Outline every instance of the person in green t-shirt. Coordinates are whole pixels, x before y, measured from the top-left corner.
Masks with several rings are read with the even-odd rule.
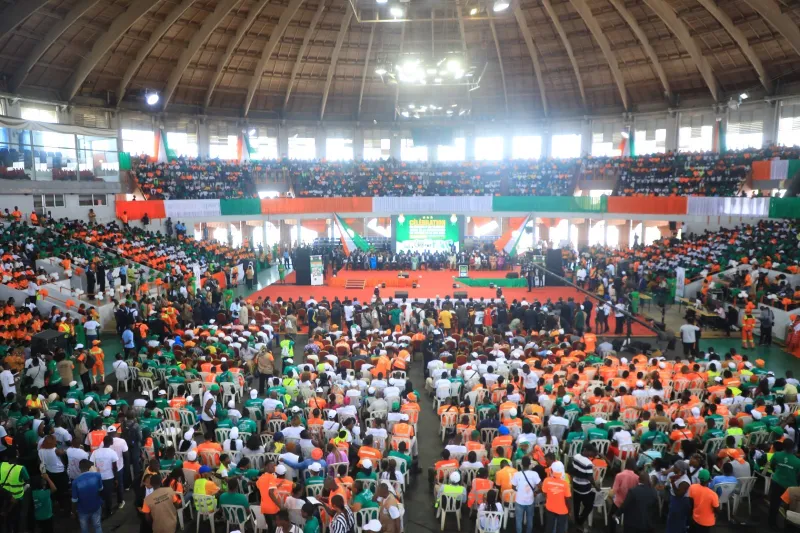
[[[246,495],[237,491],[239,485],[242,480],[232,479],[227,482],[228,487],[227,491],[221,494],[219,498],[219,502],[220,506],[225,505],[230,505],[239,507],[236,511],[237,519],[240,523],[245,522],[248,517],[248,513],[250,504]]]
[[[773,472],[771,480],[771,484],[769,498],[769,526],[776,530],[778,512],[781,505],[781,497],[788,488],[797,486],[800,473],[800,459],[794,453],[794,442],[790,439],[785,439],[779,447],[779,442],[775,442],[773,446],[782,448],[773,454],[770,465]]]
[[[369,488],[369,487],[359,481],[355,481],[355,487],[356,495],[353,499],[351,506],[354,512],[361,509],[378,508],[379,504],[373,500],[374,494]]]
[[[57,488],[46,472],[41,475],[41,488],[33,490],[31,493],[34,507],[34,516],[37,523],[37,530],[45,532],[53,532],[53,519],[52,496],[57,490]]]
[[[315,513],[315,506],[310,503],[305,503],[301,510],[302,517],[305,519],[305,523],[303,527],[303,533],[319,533],[320,529],[320,522]]]

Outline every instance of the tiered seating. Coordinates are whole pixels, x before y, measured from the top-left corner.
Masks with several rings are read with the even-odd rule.
[[[566,196],[571,195],[574,188],[573,180],[579,165],[579,160],[540,160],[536,161],[515,161],[511,163],[512,167],[509,182],[509,189],[508,194],[512,196]]]
[[[242,164],[217,160],[201,161],[196,159],[181,158],[168,163],[157,163],[140,160],[133,170],[136,181],[148,199],[245,198],[255,198],[252,173],[261,163]]]

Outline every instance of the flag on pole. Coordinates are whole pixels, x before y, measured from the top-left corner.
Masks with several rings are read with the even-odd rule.
[[[159,128],[155,134],[154,159],[156,162],[165,163],[175,158],[175,154],[169,149],[166,132],[164,132],[163,128]]]
[[[255,154],[255,150],[252,146],[248,132],[243,130],[239,135],[237,141],[237,157],[240,162],[245,162],[250,160]]]
[[[346,255],[348,256],[357,249],[364,251],[367,251],[370,247],[366,240],[354,231],[338,214],[334,213],[334,221],[338,229],[339,233]]]
[[[517,247],[525,228],[531,219],[531,215],[529,214],[524,218],[519,226],[512,224],[509,228],[494,244],[495,248],[499,251],[505,251],[509,256],[513,257],[517,255]],[[516,230],[516,236],[514,233]]]

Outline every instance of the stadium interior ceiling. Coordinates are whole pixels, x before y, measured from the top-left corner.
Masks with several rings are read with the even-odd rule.
[[[699,106],[738,106],[744,93],[751,101],[800,93],[800,3],[787,0],[517,0],[510,3],[469,0],[400,1],[337,0],[29,0],[4,3],[0,13],[0,91],[53,103],[146,111],[241,118],[328,121],[365,121],[456,124],[465,121],[613,115]],[[148,106],[147,97],[158,93],[158,102]],[[407,112],[413,102],[418,110]]]

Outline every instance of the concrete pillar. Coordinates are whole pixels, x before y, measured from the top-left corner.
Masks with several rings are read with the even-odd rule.
[[[622,251],[630,248],[630,221],[624,223],[617,226],[619,234],[619,247]]]
[[[511,160],[513,157],[513,133],[509,131],[503,134],[504,141],[503,146],[503,160]]]
[[[288,140],[289,136],[288,128],[281,124],[278,128],[278,152],[280,157],[283,158],[288,157]]]
[[[665,148],[667,152],[677,151],[678,145],[678,113],[668,113],[666,119],[666,135]]]
[[[543,224],[538,224],[539,233],[539,237],[540,241],[549,242],[550,240],[550,229],[549,225]]]
[[[302,224],[300,219],[296,219],[296,233],[295,246],[300,246],[302,243],[301,236]]]
[[[316,129],[315,140],[315,150],[317,159],[326,159],[326,132],[324,128],[320,127]]]
[[[545,131],[542,135],[542,147],[541,154],[543,158],[547,158],[551,157],[552,153],[552,135],[549,131]]]
[[[353,156],[355,161],[362,161],[364,156],[364,129],[358,126],[355,130],[353,138]]]
[[[396,135],[393,131],[390,141],[390,154],[392,158],[399,160],[401,159],[401,138],[399,132]]]
[[[592,146],[592,121],[587,119],[582,121],[581,128],[581,156],[587,156],[591,154]]]
[[[435,145],[429,145],[428,148],[428,161],[433,163],[438,162],[438,145],[433,144]]]
[[[465,130],[465,160],[470,161],[475,161],[475,142],[476,137],[475,135],[475,131],[473,127],[467,127]]]
[[[210,138],[209,127],[206,121],[198,121],[197,129],[198,135],[197,134],[198,144],[198,154],[200,159],[208,159],[210,152]]]
[[[779,116],[780,105],[777,101],[763,102],[763,111],[762,111],[764,119],[763,130],[763,147],[768,147],[777,144],[778,138]]]
[[[570,219],[566,219],[567,221],[567,239],[568,247],[571,247],[572,241],[572,220]]]
[[[604,227],[603,242],[603,246],[608,246],[608,223],[605,221],[603,221]]]
[[[279,223],[280,236],[279,241],[279,246],[282,248],[290,248],[292,243],[291,242],[291,227],[283,219]]]
[[[579,251],[582,247],[587,247],[589,244],[589,233],[591,225],[591,221],[589,219],[585,219],[582,223],[577,225],[578,233],[578,238],[577,243]]]
[[[660,233],[661,238],[670,237],[672,236],[672,232],[670,229],[669,224],[658,226],[657,227]]]
[[[261,221],[262,243],[262,245],[265,250],[268,248],[267,229],[266,223],[265,221]]]

